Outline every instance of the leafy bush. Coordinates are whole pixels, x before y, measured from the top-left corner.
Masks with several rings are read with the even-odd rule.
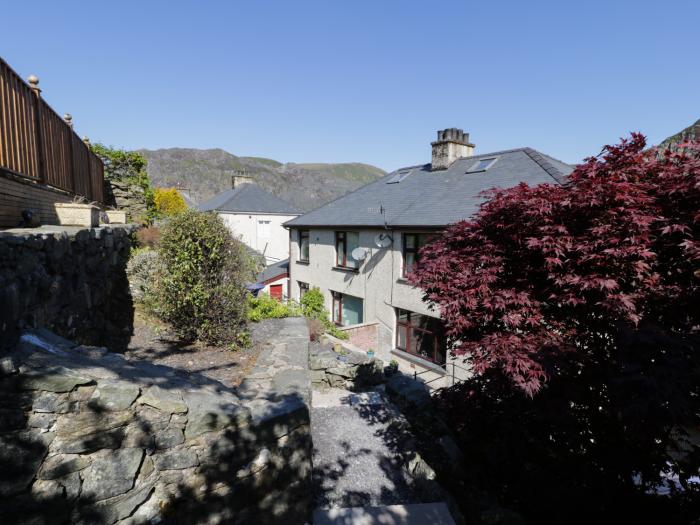
[[[307,318],[320,321],[323,325],[325,331],[337,338],[345,340],[349,337],[347,334],[339,329],[335,324],[330,321],[330,314],[325,307],[325,303],[323,295],[318,287],[314,287],[305,293],[300,302],[303,315]]]
[[[244,286],[254,278],[245,246],[233,237],[221,219],[215,214],[187,210],[172,217],[163,228],[159,248],[162,269],[158,286],[158,313],[165,321],[170,322],[183,340],[197,339],[209,344],[235,344],[244,330],[247,310],[247,291]]]
[[[143,155],[134,151],[128,151],[106,146],[102,144],[96,143],[90,146],[91,150],[103,161],[105,168],[104,172],[105,180],[105,204],[115,206],[116,202],[112,190],[112,183],[127,183],[138,188],[138,195],[135,191],[130,197],[142,202],[142,206],[145,210],[141,216],[134,216],[129,209],[129,220],[135,222],[143,224],[151,224],[157,215],[154,199],[154,191],[146,170],[147,161]]]
[[[139,246],[144,247],[155,248],[157,245],[160,238],[160,229],[156,226],[147,226],[139,229],[136,233],[136,238]]]
[[[442,394],[443,409],[460,441],[470,482],[526,516],[531,523],[656,522],[685,523],[700,510],[700,491],[687,483],[699,471],[700,449],[689,440],[683,448],[678,443],[700,427],[699,277],[700,259],[698,203],[700,199],[700,143],[688,144],[679,152],[647,150],[644,137],[635,133],[630,140],[604,148],[601,156],[588,159],[574,170],[566,185],[547,184],[495,190],[473,220],[450,225],[442,236],[421,251],[421,261],[410,279],[425,290],[425,298],[440,309],[453,350],[471,364],[476,375],[467,382]],[[687,489],[666,498],[645,494],[664,480],[675,475]]]
[[[145,247],[132,250],[127,265],[126,271],[129,282],[129,286],[134,300],[147,306],[147,309],[151,310],[155,308],[154,302],[156,291],[156,285],[160,268],[160,264],[158,254],[155,250]]]
[[[156,210],[159,217],[169,217],[186,210],[187,206],[184,199],[177,189],[173,188],[157,188],[154,192],[154,201]]]
[[[280,318],[291,317],[300,315],[300,310],[297,305],[291,302],[283,303],[271,297],[270,294],[262,293],[255,297],[249,294],[248,303],[248,319],[252,321],[257,322],[263,319],[274,318]]]

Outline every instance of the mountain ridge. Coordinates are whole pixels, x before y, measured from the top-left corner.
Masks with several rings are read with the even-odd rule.
[[[310,210],[386,175],[383,169],[367,164],[358,162],[332,163],[285,163],[264,157],[246,156],[237,156],[219,148],[201,149],[179,148],[143,149],[137,151],[147,159],[147,172],[155,187],[174,187],[178,185],[189,189],[191,198],[200,204],[218,193],[231,187],[231,177],[243,171],[265,190],[304,210]]]

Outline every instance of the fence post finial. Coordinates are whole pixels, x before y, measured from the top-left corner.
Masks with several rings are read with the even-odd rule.
[[[68,125],[71,128],[73,128],[72,115],[68,113],[66,113],[63,118],[64,118],[64,120]]]
[[[27,80],[30,85],[32,90],[37,94],[41,93],[41,89],[38,86],[39,82],[39,78],[35,75],[30,75]]]

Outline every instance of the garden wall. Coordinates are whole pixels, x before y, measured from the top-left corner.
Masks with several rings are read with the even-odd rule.
[[[69,523],[134,524],[150,522],[183,523],[305,523],[309,516],[311,488],[311,446],[309,424],[308,330],[304,319],[285,319],[282,328],[265,348],[249,378],[237,392],[196,373],[183,376],[171,368],[143,362],[130,362],[104,348],[77,345],[44,331],[25,333],[16,349],[0,360],[0,515],[6,523]]]
[[[89,229],[77,227],[47,226],[30,229],[13,229],[0,231],[0,354],[12,346],[23,329],[29,327],[45,327],[61,335],[83,343],[105,345],[116,350],[124,347],[130,337],[133,320],[133,310],[125,270],[130,248],[130,235],[134,227],[129,225],[107,226]]]

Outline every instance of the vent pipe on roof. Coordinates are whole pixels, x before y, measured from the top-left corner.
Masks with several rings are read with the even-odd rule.
[[[431,143],[432,149],[432,154],[431,167],[432,171],[447,169],[453,162],[459,159],[472,156],[475,146],[474,144],[469,142],[469,134],[458,128],[450,128],[437,131],[437,141]]]

